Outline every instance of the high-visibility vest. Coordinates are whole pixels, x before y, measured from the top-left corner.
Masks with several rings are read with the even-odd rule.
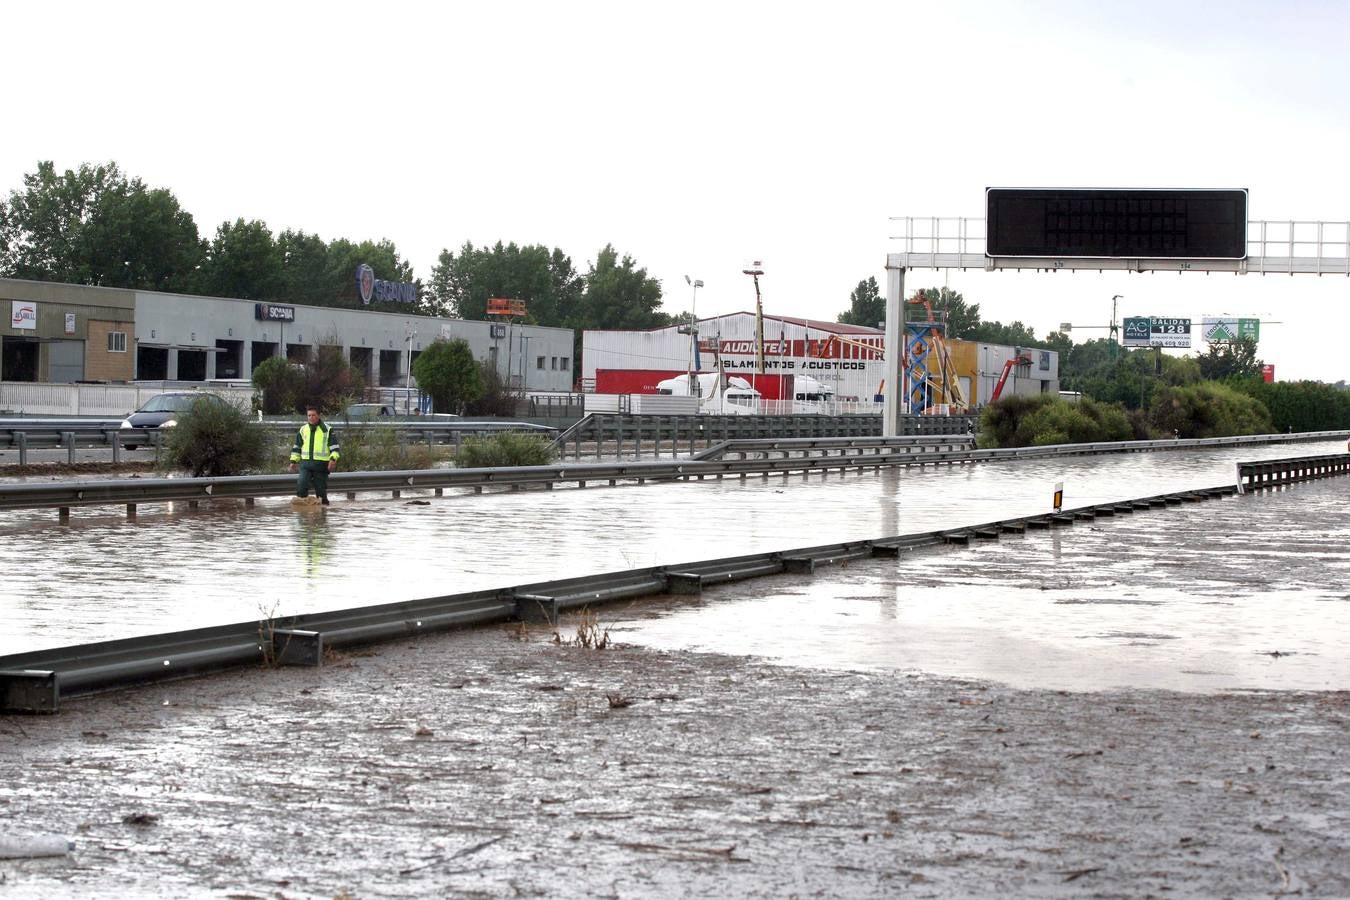
[[[321,421],[316,427],[306,423],[299,429],[290,456],[290,462],[297,463],[303,461],[315,461],[326,462],[339,459],[339,445],[336,435],[328,424]]]

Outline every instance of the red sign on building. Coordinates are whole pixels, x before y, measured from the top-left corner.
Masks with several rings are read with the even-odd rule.
[[[1274,383],[1274,364],[1263,364],[1262,369],[1262,375],[1264,383]]]

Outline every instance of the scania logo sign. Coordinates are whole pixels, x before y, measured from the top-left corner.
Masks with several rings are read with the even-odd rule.
[[[399,283],[377,278],[370,264],[361,264],[356,270],[356,280],[359,297],[362,305],[369,305],[372,300],[396,303],[415,304],[417,300],[417,285],[413,283]]]
[[[375,283],[374,271],[369,264],[360,264],[356,271],[356,279],[359,297],[363,305],[369,305],[374,293]]]

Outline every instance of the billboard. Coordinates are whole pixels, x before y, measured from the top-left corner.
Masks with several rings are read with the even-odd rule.
[[[37,311],[35,302],[17,301],[12,301],[12,310],[11,327],[15,329],[35,329],[37,325]]]
[[[1123,344],[1127,347],[1150,347],[1151,327],[1151,317],[1125,317],[1123,328]]]
[[[986,193],[986,257],[1197,259],[1246,259],[1248,195],[1246,189],[1139,189],[987,188]]]
[[[1191,347],[1191,332],[1192,320],[1188,318],[1156,317],[1126,317],[1124,320],[1123,345],[1127,347],[1156,347],[1187,348]]]
[[[1254,342],[1259,341],[1259,332],[1260,320],[1255,318],[1207,317],[1202,320],[1202,335],[1204,340],[1211,343],[1226,343],[1249,339]]]

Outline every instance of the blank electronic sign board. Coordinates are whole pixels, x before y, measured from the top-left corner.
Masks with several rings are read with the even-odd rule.
[[[1244,259],[1247,254],[1247,190],[1195,189],[1047,189],[987,188],[986,257]]]

